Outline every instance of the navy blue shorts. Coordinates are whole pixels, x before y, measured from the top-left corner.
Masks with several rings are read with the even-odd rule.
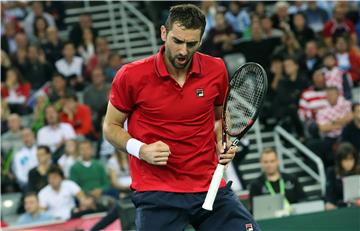
[[[225,188],[219,189],[212,211],[205,210],[201,207],[205,199],[206,193],[177,193],[153,191],[147,192],[135,192],[132,196],[132,200],[136,208],[136,227],[138,231],[183,231],[190,223],[196,230],[203,231],[259,231],[260,229],[258,225],[254,220],[251,215],[232,191],[229,184]]]

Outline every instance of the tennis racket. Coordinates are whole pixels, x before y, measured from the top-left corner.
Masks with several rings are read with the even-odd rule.
[[[237,146],[241,139],[251,127],[254,123],[262,106],[267,90],[267,76],[265,71],[259,64],[252,62],[248,62],[241,66],[234,74],[230,81],[224,103],[222,115],[222,125],[223,129],[222,139],[224,150],[227,151],[227,136],[236,137],[230,146]],[[218,164],[213,176],[204,202],[202,208],[211,211],[213,208],[213,204],[222,178],[224,173],[225,165],[221,164]]]

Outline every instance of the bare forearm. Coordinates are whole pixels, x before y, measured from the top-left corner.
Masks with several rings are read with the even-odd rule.
[[[108,141],[117,149],[122,151],[127,152],[126,148],[126,144],[127,142],[131,137],[129,133],[124,130],[123,125],[116,124],[108,122],[109,123],[104,122],[103,128],[103,132],[106,139]]]

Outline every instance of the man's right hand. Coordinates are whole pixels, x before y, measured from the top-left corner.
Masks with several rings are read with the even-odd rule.
[[[161,141],[157,141],[157,142],[149,144],[145,144],[141,146],[140,151],[140,155],[139,153],[140,158],[150,164],[157,165],[166,165],[170,154],[171,154],[170,149],[168,145]]]

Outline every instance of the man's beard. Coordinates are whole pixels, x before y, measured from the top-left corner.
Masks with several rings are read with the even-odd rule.
[[[192,59],[192,56],[193,54],[185,56],[179,55],[172,56],[170,53],[167,53],[166,55],[172,65],[177,69],[183,69],[187,67],[189,63]],[[181,60],[185,60],[185,62],[183,63],[177,63],[176,61],[177,59],[181,61]]]

